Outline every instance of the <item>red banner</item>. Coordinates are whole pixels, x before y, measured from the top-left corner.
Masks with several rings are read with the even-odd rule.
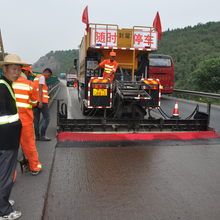
[[[161,39],[162,31],[161,23],[160,19],[159,12],[157,12],[156,16],[153,22],[153,27],[156,27],[157,29],[158,35],[158,39],[162,40]]]
[[[89,24],[88,11],[88,7],[87,5],[83,12],[82,18],[82,22],[86,24],[87,25],[86,30],[88,33],[89,29]]]

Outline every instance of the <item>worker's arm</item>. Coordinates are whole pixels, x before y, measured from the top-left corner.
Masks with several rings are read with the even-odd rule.
[[[107,78],[110,79],[111,75],[115,73],[112,71],[111,71]]]
[[[39,84],[39,99],[40,99],[38,107],[41,108],[43,107],[43,96],[42,98],[43,92],[43,84]]]
[[[31,107],[35,107],[37,105],[38,93],[34,83],[30,81],[30,89],[31,87],[30,94],[30,104],[33,106]]]
[[[94,71],[100,68],[100,66],[98,65],[94,68],[93,69]]]
[[[104,61],[100,63],[94,68],[93,69],[94,71],[100,68],[104,68],[106,61],[105,59]]]

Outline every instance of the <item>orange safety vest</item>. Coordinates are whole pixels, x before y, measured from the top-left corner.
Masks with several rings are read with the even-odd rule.
[[[20,76],[16,82],[15,83],[14,81],[12,86],[15,94],[18,110],[19,116],[22,123],[22,126],[25,126],[33,123],[34,115],[33,117],[32,107],[36,106],[37,104],[37,91],[35,86],[33,82],[24,78]]]
[[[48,90],[46,82],[46,79],[45,81],[45,85],[43,85],[42,90],[42,102],[44,103],[48,103],[49,96],[48,95]],[[38,93],[38,102],[40,101],[39,92],[39,78],[44,75],[39,75],[34,78],[34,83],[37,89]]]
[[[103,77],[108,77],[108,74],[109,76],[112,71],[113,73],[110,78],[111,82],[113,80],[115,75],[114,74],[116,71],[118,67],[118,63],[114,60],[112,63],[110,60],[111,59],[107,59],[105,60],[98,65],[102,68],[104,68]]]

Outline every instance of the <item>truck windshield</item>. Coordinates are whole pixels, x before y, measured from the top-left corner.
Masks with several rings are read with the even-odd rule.
[[[172,65],[171,59],[156,58],[150,58],[149,63],[150,66],[155,67],[171,67]]]

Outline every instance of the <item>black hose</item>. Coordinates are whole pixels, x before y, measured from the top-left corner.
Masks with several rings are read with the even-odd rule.
[[[86,119],[90,116],[93,111],[94,111],[94,113],[91,117],[90,119],[92,119],[96,113],[98,109],[98,108],[93,108],[87,116]],[[100,95],[95,105],[95,107],[99,106],[100,100]],[[93,110],[95,109],[95,111]]]
[[[67,104],[66,103],[62,103],[61,106],[61,112],[62,116],[67,118]],[[64,114],[64,112],[65,112],[65,113]]]
[[[159,113],[165,118],[163,119],[168,119],[166,118],[172,119],[172,115],[171,117],[166,114],[162,109],[161,107],[159,108],[158,109]],[[198,108],[198,103],[195,109],[192,114],[185,118],[187,120],[188,120],[194,115]],[[152,101],[153,101],[156,106],[157,104],[157,103],[155,99],[153,97]]]

